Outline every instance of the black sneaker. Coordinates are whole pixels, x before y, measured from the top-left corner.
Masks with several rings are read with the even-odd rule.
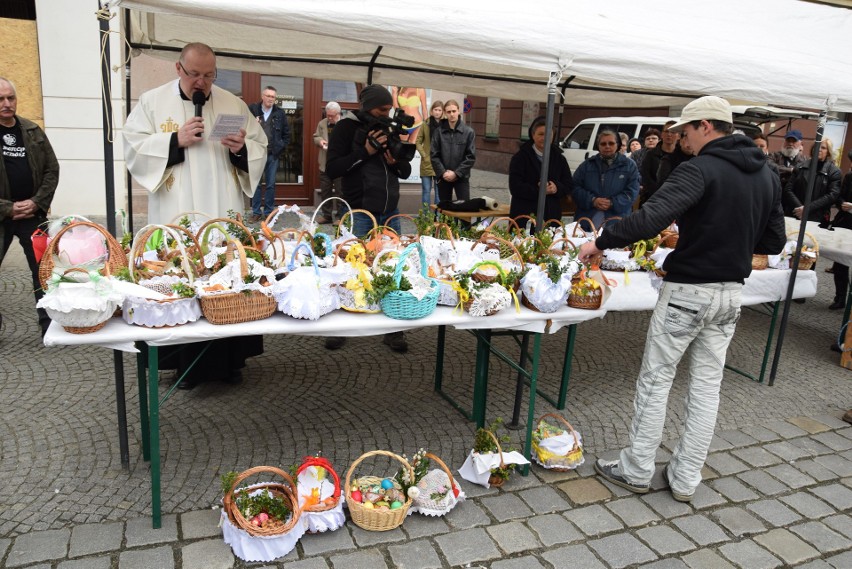
[[[393,333],[384,334],[383,343],[389,346],[394,351],[400,353],[406,353],[408,349],[408,345],[403,332],[397,332]]]
[[[837,310],[845,308],[845,300],[836,300],[830,305],[828,306],[829,310]]]
[[[671,481],[668,470],[669,469],[668,464],[664,470],[664,476],[669,487],[672,496],[676,501],[684,503],[691,503],[694,495],[694,492],[690,494],[685,494],[677,492],[671,487]]]
[[[606,480],[616,485],[638,494],[644,494],[649,492],[650,484],[635,484],[628,481],[624,478],[620,471],[619,460],[611,461],[605,461],[601,459],[597,459],[594,465],[594,470],[602,477]]]
[[[343,347],[346,341],[346,337],[326,337],[325,342],[325,348],[329,350],[335,350],[339,349]]]

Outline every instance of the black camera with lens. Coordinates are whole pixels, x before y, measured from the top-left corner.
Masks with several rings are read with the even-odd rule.
[[[396,161],[409,162],[414,158],[415,148],[414,143],[403,142],[400,137],[408,134],[408,129],[414,125],[414,117],[405,113],[402,109],[396,108],[392,116],[381,116],[377,117],[365,112],[357,113],[359,120],[365,124],[367,132],[378,131],[387,136],[384,146],[375,138],[368,135],[368,141],[374,148],[380,151],[387,149]]]

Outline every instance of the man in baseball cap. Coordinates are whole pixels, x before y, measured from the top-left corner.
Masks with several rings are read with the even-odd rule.
[[[783,189],[787,184],[796,168],[807,161],[807,157],[802,152],[802,142],[803,136],[800,130],[796,129],[791,129],[785,135],[784,144],[781,150],[772,154],[770,158],[778,167]]]
[[[655,236],[675,220],[679,229],[678,243],[663,265],[666,274],[649,327],[644,356],[638,376],[629,446],[621,451],[618,461],[596,460],[595,471],[606,480],[636,493],[648,493],[665,422],[668,397],[681,357],[690,352],[684,434],[676,445],[664,473],[675,501],[690,502],[702,478],[701,472],[714,434],[726,353],[739,318],[743,281],[751,272],[752,254],[778,254],[786,241],[779,180],[769,168],[763,153],[747,136],[734,136],[730,104],[717,96],[706,96],[687,104],[677,122],[669,127],[686,139],[696,156],[678,166],[639,211],[610,225],[595,241],[582,245],[579,256],[583,261],[605,249],[618,248]]]

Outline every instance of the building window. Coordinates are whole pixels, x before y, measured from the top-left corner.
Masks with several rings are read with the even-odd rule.
[[[18,19],[25,20],[36,20],[35,0],[3,0],[0,4],[0,18]]]
[[[486,138],[499,138],[500,122],[500,106],[501,99],[494,97],[488,97],[487,100],[486,114],[485,135]]]
[[[333,80],[323,80],[323,101],[335,101],[339,103],[349,102],[358,103],[356,84],[354,82]]]

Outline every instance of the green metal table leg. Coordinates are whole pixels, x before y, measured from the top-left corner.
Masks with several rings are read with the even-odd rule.
[[[759,376],[758,383],[763,383],[766,369],[770,358],[773,337],[779,309],[781,303],[780,301],[774,303],[770,326],[765,347],[764,355]]]
[[[137,356],[137,374],[140,412],[140,419],[143,459],[146,462],[150,460],[150,442],[148,418],[148,397],[146,376],[144,356],[141,349]],[[137,349],[142,346],[142,342],[136,342]]]
[[[577,324],[570,324],[568,330],[565,353],[563,364],[563,368],[562,377],[558,399],[556,407],[557,410],[564,410],[565,408],[568,388],[570,379],[577,328]]]
[[[148,387],[148,395],[150,407],[150,441],[151,463],[150,467],[151,471],[152,525],[154,529],[160,528],[162,524],[161,499],[161,473],[159,427],[158,366],[158,346],[149,346],[148,351],[149,360],[148,365],[149,372]]]
[[[476,330],[477,339],[475,379],[473,397],[473,407],[472,418],[479,429],[485,426],[487,390],[491,331],[490,329]]]
[[[444,359],[444,353],[446,330],[446,326],[442,325],[438,327],[435,370],[435,391],[441,392],[442,390],[443,367]]]
[[[538,370],[540,356],[541,334],[536,332],[534,342],[532,360],[532,369],[530,373],[530,390],[527,422],[526,435],[524,449],[524,456],[528,461],[531,456],[532,432],[534,427],[535,417],[535,401],[537,388]],[[527,463],[521,470],[522,476],[527,476],[529,472],[529,466]]]

